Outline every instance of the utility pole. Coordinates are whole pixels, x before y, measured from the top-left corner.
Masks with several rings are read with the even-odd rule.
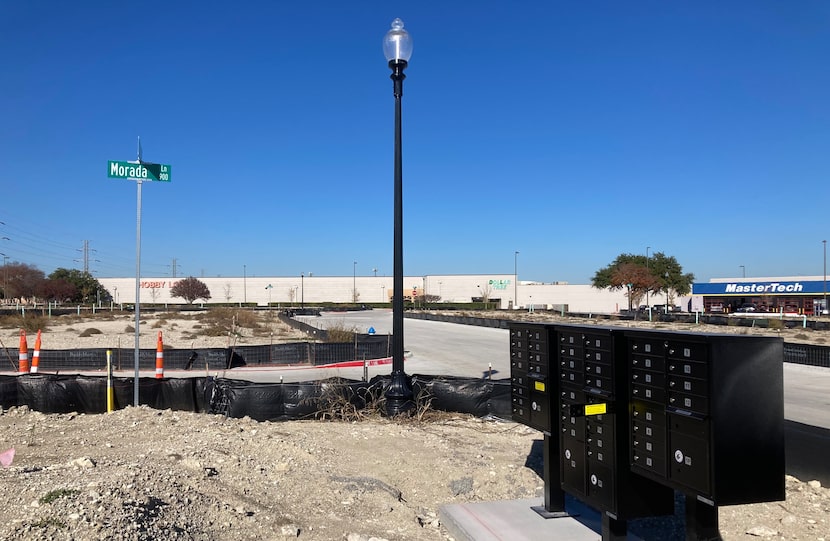
[[[177,277],[177,258],[172,258],[171,273],[172,277],[175,278]]]
[[[89,257],[90,251],[94,252],[96,250],[90,250],[89,245],[89,240],[83,240],[83,249],[78,249],[82,254],[82,260],[74,260],[77,262],[83,262],[83,270],[84,274],[89,273],[89,261],[90,261]]]

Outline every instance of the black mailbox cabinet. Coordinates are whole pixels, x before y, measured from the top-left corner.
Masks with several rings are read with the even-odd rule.
[[[551,390],[549,386],[548,376],[550,364],[550,327],[542,324],[510,325],[511,385],[512,415],[513,420],[549,434],[551,430]]]
[[[666,484],[712,506],[783,500],[785,496],[783,381],[783,342],[780,338],[720,334],[629,331],[627,337],[630,373],[629,392],[631,411],[630,441],[633,471]]]
[[[555,424],[559,439],[561,485],[564,490],[603,512],[603,530],[608,517],[619,523],[629,518],[668,514],[674,511],[674,491],[662,484],[631,472],[630,466],[628,390],[625,336],[621,329],[612,328],[558,325],[554,328],[557,346],[555,362],[559,391]],[[624,530],[624,524],[611,525],[610,529]]]
[[[565,491],[602,512],[602,540],[626,539],[626,519],[673,513],[675,489],[686,494],[686,540],[719,539],[717,506],[784,500],[785,494],[783,383],[783,339],[772,337],[645,330],[613,327],[519,323],[510,324],[512,419],[544,432],[545,503],[543,517],[565,516]]]

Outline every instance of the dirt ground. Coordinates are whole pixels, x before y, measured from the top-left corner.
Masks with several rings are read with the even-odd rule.
[[[0,450],[15,448],[14,462],[0,470],[0,538],[7,540],[216,540],[220,539],[383,540],[451,540],[440,521],[439,508],[444,504],[542,497],[543,491],[540,433],[515,423],[444,414],[427,421],[392,421],[380,418],[356,422],[296,421],[277,423],[225,418],[221,416],[130,407],[107,415],[43,414],[19,406],[0,414]],[[816,483],[787,478],[787,501],[720,508],[720,523],[724,539],[782,539],[817,540],[830,538],[830,491]],[[673,539],[680,530],[670,522],[642,531],[646,539]]]
[[[452,539],[439,519],[439,508],[444,504],[539,497],[543,495],[541,433],[509,421],[475,419],[461,414],[429,413],[423,419],[389,420],[374,415],[358,422],[322,421],[261,422],[210,415],[129,407],[106,415],[42,414],[21,406],[0,413],[0,452],[14,448],[14,460],[0,472],[0,540],[156,540],[281,539],[371,541]],[[787,501],[719,508],[723,539],[830,540],[830,490],[811,480],[787,477]],[[647,521],[636,533],[647,539],[677,539],[682,529],[677,520]],[[85,324],[72,322],[72,331],[50,329],[50,337],[64,331],[77,342]],[[193,336],[173,329],[171,338]],[[191,324],[181,320],[176,329]],[[113,330],[126,323],[116,320]]]

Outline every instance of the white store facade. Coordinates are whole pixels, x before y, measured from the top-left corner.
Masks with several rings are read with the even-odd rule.
[[[425,298],[431,303],[464,303],[488,301],[500,309],[558,309],[565,304],[570,312],[615,313],[627,308],[628,301],[624,290],[614,291],[596,289],[587,284],[546,283],[516,280],[513,274],[475,274],[471,275],[433,275],[404,277],[404,295],[407,300]],[[301,276],[269,276],[203,277],[197,278],[208,287],[212,298],[205,304],[216,303],[268,305],[284,307],[328,303],[391,303],[393,276]],[[142,277],[139,283],[140,303],[186,305],[184,299],[171,297],[170,292],[175,283],[185,277]],[[135,304],[136,280],[132,278],[99,278],[98,282],[109,291],[115,304]],[[651,303],[661,302],[658,294]]]

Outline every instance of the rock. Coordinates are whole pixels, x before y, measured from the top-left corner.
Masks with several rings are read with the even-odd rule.
[[[97,465],[95,461],[89,457],[80,457],[71,461],[70,465],[81,468],[93,468]]]
[[[293,524],[288,524],[282,526],[280,530],[282,536],[293,537],[299,537],[300,533],[300,529],[297,525]]]
[[[472,492],[473,488],[473,477],[463,477],[463,478],[451,481],[449,487],[453,495],[456,496]]]
[[[765,526],[760,526],[754,527],[746,531],[746,534],[758,537],[773,537],[778,535],[777,531],[772,529]]]
[[[812,480],[807,483],[807,484],[811,489],[817,490],[821,488],[821,482],[817,480]]]

